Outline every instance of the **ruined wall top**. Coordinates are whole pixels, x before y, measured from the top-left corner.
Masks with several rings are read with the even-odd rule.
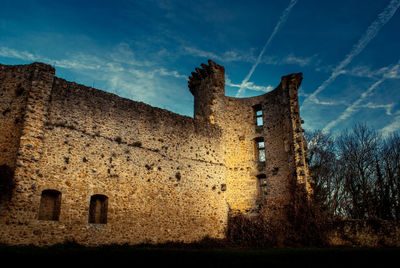
[[[189,78],[188,85],[190,92],[195,96],[196,92],[201,85],[203,81],[207,81],[209,83],[214,83],[214,86],[221,87],[224,89],[225,73],[225,68],[222,66],[217,64],[211,60],[207,60],[209,65],[202,63],[201,66],[203,68],[195,68],[196,72],[192,72]],[[225,91],[219,93],[225,94]]]

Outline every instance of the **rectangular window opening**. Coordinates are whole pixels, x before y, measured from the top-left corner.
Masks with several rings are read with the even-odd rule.
[[[256,119],[256,126],[259,127],[263,126],[263,115],[262,108],[261,104],[260,104],[253,106],[253,108],[255,113]]]
[[[257,177],[258,181],[259,191],[260,197],[267,195],[267,179],[265,174],[259,174]]]
[[[39,208],[39,214],[38,219],[40,220],[57,221],[59,220],[60,213],[61,197],[61,192],[60,192],[56,190],[52,190],[48,189],[49,190],[44,190],[41,195],[40,205]]]
[[[265,145],[264,138],[260,137],[255,139],[256,143],[258,159],[259,162],[265,162],[266,158],[265,151]]]
[[[97,194],[92,196],[91,197],[90,201],[89,214],[89,223],[100,224],[106,224],[107,222],[108,199],[108,197],[104,195]]]

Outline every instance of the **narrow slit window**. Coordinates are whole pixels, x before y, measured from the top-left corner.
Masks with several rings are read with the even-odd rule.
[[[41,196],[38,219],[41,220],[58,221],[59,219],[60,212],[61,198],[61,194],[59,191],[53,190],[44,190],[41,195]]]
[[[265,162],[266,155],[265,154],[265,147],[264,138],[260,137],[255,139],[257,149],[257,153],[258,161],[261,162]]]
[[[258,181],[259,191],[260,197],[267,195],[267,178],[265,174],[259,174],[257,177]]]
[[[98,194],[91,196],[90,202],[89,213],[89,223],[100,224],[106,224],[107,222],[108,199],[108,197],[104,195]]]
[[[253,107],[255,112],[256,120],[256,126],[261,127],[259,126],[263,126],[263,116],[262,107],[260,103],[259,105],[257,105]]]

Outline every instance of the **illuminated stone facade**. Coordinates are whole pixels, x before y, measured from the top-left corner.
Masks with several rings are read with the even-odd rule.
[[[39,63],[15,66],[0,65],[0,164],[1,168],[0,243],[47,245],[71,241],[87,245],[116,244],[160,243],[169,241],[192,242],[207,237],[224,238],[229,215],[238,212],[255,215],[263,203],[274,208],[268,216],[273,217],[289,203],[288,180],[294,177],[308,188],[308,171],[305,161],[305,143],[302,132],[297,93],[302,79],[301,74],[286,75],[275,90],[260,96],[249,98],[234,98],[225,96],[225,69],[210,60],[208,65],[196,70],[189,79],[189,88],[194,97],[194,118],[183,116],[55,77],[55,70],[50,66]]]

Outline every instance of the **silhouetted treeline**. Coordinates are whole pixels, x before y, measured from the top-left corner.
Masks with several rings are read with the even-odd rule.
[[[399,133],[393,133],[385,138],[373,129],[365,125],[357,124],[350,130],[343,131],[335,137],[320,131],[309,132],[305,134],[308,145],[307,161],[313,178],[314,198],[319,205],[324,215],[329,218],[374,219],[393,220],[400,221],[400,138]]]

